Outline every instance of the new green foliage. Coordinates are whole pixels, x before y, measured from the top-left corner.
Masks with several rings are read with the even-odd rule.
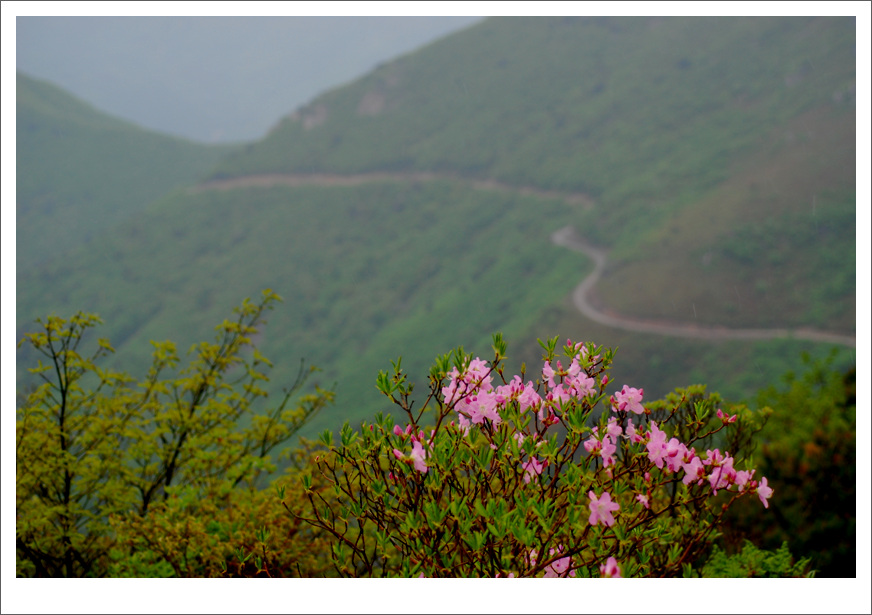
[[[275,471],[276,455],[308,419],[331,400],[332,393],[320,389],[300,395],[307,374],[302,370],[275,405],[266,406],[260,383],[267,381],[270,362],[251,346],[265,313],[279,297],[267,290],[258,304],[245,299],[233,318],[218,325],[215,343],[202,342],[191,349],[191,359],[183,368],[172,342],[154,343],[153,363],[142,380],[104,367],[106,355],[114,351],[107,340],[85,340],[86,332],[100,322],[98,317],[80,312],[67,320],[53,316],[39,322],[39,330],[22,338],[41,358],[31,370],[42,383],[21,395],[16,414],[16,525],[17,569],[19,576],[104,576],[108,574],[162,574],[171,566],[179,576],[192,573],[187,561],[212,543],[198,545],[189,532],[190,519],[185,519],[181,543],[172,542],[174,516],[211,512],[216,519],[240,514],[240,508],[260,502],[254,493],[263,476]],[[127,548],[133,556],[136,544],[156,552],[136,554],[146,560],[119,562]],[[219,558],[226,545],[213,545]],[[158,534],[142,530],[150,526],[161,528]],[[236,495],[250,491],[249,501]],[[250,348],[252,357],[242,356]]]

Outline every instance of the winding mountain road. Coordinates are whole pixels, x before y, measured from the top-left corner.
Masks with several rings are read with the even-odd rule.
[[[711,340],[764,340],[784,338],[798,339],[856,347],[856,338],[854,337],[808,329],[734,329],[722,327],[638,320],[626,317],[609,315],[598,310],[588,301],[588,294],[598,281],[604,269],[606,261],[606,253],[586,244],[578,238],[572,227],[565,227],[553,233],[550,240],[555,244],[586,255],[595,262],[594,270],[574,289],[572,296],[574,305],[584,316],[600,324],[629,331]]]
[[[805,328],[795,329],[778,328],[772,329],[733,329],[724,327],[642,320],[604,313],[593,306],[588,299],[589,293],[599,280],[606,264],[606,253],[583,242],[577,235],[572,227],[568,226],[553,232],[551,242],[573,251],[583,253],[595,262],[594,270],[573,290],[572,298],[574,305],[586,318],[603,325],[628,331],[715,341],[732,340],[753,340],[794,339],[856,347],[856,337]],[[375,172],[353,175],[319,174],[272,174],[210,180],[192,188],[194,192],[256,187],[286,186],[295,187],[310,185],[323,186],[352,186],[381,181],[457,181],[481,189],[559,199],[571,204],[594,207],[594,200],[582,193],[569,193],[545,190],[537,188],[504,184],[493,180],[478,180],[426,172],[391,173]]]

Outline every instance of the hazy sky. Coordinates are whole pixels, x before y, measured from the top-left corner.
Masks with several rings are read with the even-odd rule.
[[[205,142],[252,140],[262,137],[279,119],[322,92],[362,76],[376,65],[418,48],[447,34],[482,20],[478,17],[18,17],[16,21],[16,70],[50,81],[101,109],[149,128]]]

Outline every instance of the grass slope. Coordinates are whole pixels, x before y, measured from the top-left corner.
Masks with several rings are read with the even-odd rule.
[[[150,132],[102,113],[54,86],[19,73],[16,82],[17,122],[16,180],[17,256],[19,272],[58,255],[92,236],[108,229],[175,187],[196,182],[231,148],[206,146]]]
[[[269,173],[428,171],[501,180],[508,184],[591,193],[600,206],[575,218],[578,231],[593,243],[613,248],[609,278],[599,291],[603,303],[622,313],[679,319],[695,316],[705,322],[737,326],[806,325],[846,332],[854,331],[854,231],[851,213],[855,203],[855,32],[852,18],[496,18],[390,63],[352,85],[329,92],[283,122],[267,138],[222,161],[214,175],[224,177]],[[753,229],[766,227],[765,240]]]
[[[539,356],[535,339],[559,335],[620,347],[617,382],[645,387],[647,399],[697,381],[737,398],[747,398],[787,369],[800,367],[800,352],[826,353],[827,346],[789,342],[715,344],[624,333],[586,322],[569,304],[569,292],[593,266],[584,257],[549,243],[550,232],[571,222],[589,240],[611,248],[609,271],[598,292],[606,304],[636,316],[691,319],[742,326],[797,325],[852,331],[854,286],[853,153],[854,22],[836,19],[632,19],[493,19],[385,66],[358,82],[324,95],[265,139],[216,166],[215,177],[290,172],[350,173],[415,170],[593,194],[597,205],[587,208],[536,196],[474,189],[460,182],[378,182],[360,186],[239,189],[201,192],[177,191],[73,253],[18,276],[18,327],[47,312],[98,311],[107,321],[103,334],[114,341],[124,366],[138,373],[150,352],[148,340],[171,338],[186,346],[207,336],[240,300],[270,286],[285,298],[263,337],[263,351],[278,363],[274,387],[291,377],[301,356],[325,369],[319,380],[339,385],[338,403],[312,429],[366,417],[385,406],[374,389],[375,374],[402,353],[410,375],[423,376],[431,359],[459,344],[486,358],[492,331],[504,331],[515,366]],[[842,365],[854,360],[852,349],[839,350]]]
[[[107,321],[102,334],[112,339],[127,369],[141,370],[151,351],[149,340],[171,338],[184,350],[193,342],[212,337],[211,325],[219,323],[240,300],[270,286],[286,300],[273,315],[262,343],[265,355],[275,360],[288,381],[300,357],[325,368],[322,384],[338,383],[337,408],[361,418],[383,405],[374,387],[375,375],[401,353],[412,375],[425,375],[432,358],[460,344],[475,344],[486,353],[491,333],[499,330],[514,338],[534,325],[546,307],[562,300],[576,283],[577,261],[549,242],[549,234],[572,216],[563,202],[477,190],[447,182],[423,183],[378,183],[359,187],[254,189],[175,194],[161,201],[110,236],[93,241],[65,259],[35,271],[36,283],[19,284],[19,314],[39,315],[63,307],[97,312]]]

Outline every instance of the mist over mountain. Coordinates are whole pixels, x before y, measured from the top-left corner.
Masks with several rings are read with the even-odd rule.
[[[602,315],[695,328],[816,330],[850,339],[855,332],[856,266],[856,38],[853,18],[499,18],[487,20],[392,61],[346,86],[327,91],[295,111],[292,105],[265,139],[221,153],[210,167],[186,170],[188,187],[158,194],[147,206],[117,205],[125,220],[25,272],[19,266],[17,327],[20,334],[38,316],[84,310],[101,314],[122,366],[136,371],[149,362],[150,340],[175,339],[181,348],[210,337],[233,305],[269,286],[285,298],[266,330],[261,349],[277,365],[276,390],[302,357],[322,368],[321,384],[337,383],[337,409],[320,417],[312,429],[358,420],[386,407],[374,388],[375,375],[400,355],[410,375],[423,378],[433,357],[460,345],[486,358],[491,332],[504,332],[513,363],[538,359],[537,339],[558,336],[620,347],[617,377],[655,396],[697,381],[741,400],[797,364],[802,351],[819,356],[835,348],[842,365],[855,360],[851,344],[817,342],[787,334],[768,338],[669,336],[596,321],[580,313],[572,293],[595,269],[594,260],[551,239],[569,226],[578,240],[606,255],[603,274],[587,298]],[[19,175],[44,174],[46,186],[62,185],[73,154],[56,148],[58,159],[23,156],[53,125],[81,126],[79,105],[44,88],[32,96],[55,97],[64,110],[33,116],[34,129],[19,139]],[[98,183],[79,186],[66,211],[73,217],[89,215],[83,207]],[[129,134],[129,151],[148,151],[146,134]],[[153,161],[138,165],[145,177],[165,177]],[[58,211],[43,209],[42,225],[56,224]],[[202,150],[188,157],[206,161],[216,150]]]
[[[378,64],[480,20],[473,17],[17,17],[17,69],[34,77],[47,79],[105,111],[126,118],[146,128],[203,142],[236,142],[261,138],[282,115],[305,103],[323,91],[358,77]]]

